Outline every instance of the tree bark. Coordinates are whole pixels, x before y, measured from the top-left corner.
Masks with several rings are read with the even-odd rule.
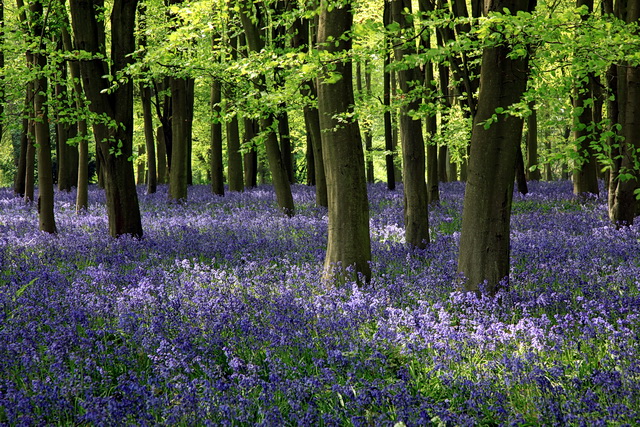
[[[103,76],[117,74],[126,68],[133,60],[131,56],[135,49],[134,28],[137,0],[115,0],[111,16],[111,70],[105,61],[98,56],[80,63],[85,94],[90,102],[89,107],[93,113],[109,119],[114,126],[109,126],[109,123],[94,123],[93,128],[97,143],[97,155],[104,181],[110,235],[114,237],[127,234],[140,238],[143,234],[133,167],[131,160],[133,140],[133,85],[131,81],[122,83],[108,94],[109,82]],[[85,0],[70,0],[73,30],[78,49],[97,55],[103,55],[105,51],[104,25],[97,18],[101,12],[103,6],[99,1]]]
[[[518,144],[516,151],[516,162],[515,169],[517,188],[522,195],[526,195],[528,192],[528,188],[523,155],[521,148]]]
[[[22,122],[22,126],[20,142],[20,150],[17,165],[16,175],[14,181],[14,195],[20,197],[24,197],[25,193],[26,164],[27,158],[27,148],[29,143],[28,138],[29,124],[29,120],[27,117],[23,117]],[[22,114],[26,114],[26,110],[25,112]]]
[[[239,192],[244,190],[243,163],[241,150],[238,118],[235,114],[226,125],[228,158],[228,169],[229,191],[234,191]]]
[[[303,94],[310,99],[305,103],[304,110],[305,125],[311,141],[311,147],[313,151],[314,173],[316,204],[319,206],[328,207],[327,188],[321,132],[319,115],[317,105],[317,93],[313,82],[308,82],[306,89],[303,89]]]
[[[37,0],[30,4],[33,36],[38,42],[38,51],[33,53],[34,67],[36,74],[34,81],[34,94],[33,99],[35,123],[35,141],[37,145],[38,173],[38,198],[39,230],[54,234],[57,232],[54,214],[54,189],[51,154],[51,141],[47,103],[48,82],[45,73],[47,66],[47,59],[41,52],[44,47],[44,31],[45,25],[42,1]]]
[[[370,266],[371,252],[369,229],[369,214],[363,152],[358,123],[352,116],[354,101],[352,78],[352,64],[347,60],[342,59],[332,63],[332,71],[342,77],[336,82],[327,82],[322,75],[319,79],[318,92],[319,110],[328,194],[328,243],[324,265],[324,281],[344,280],[347,276],[347,267],[353,267],[366,283],[370,280],[371,274]],[[347,35],[351,30],[353,16],[350,2],[346,2],[329,10],[327,0],[322,0],[318,32],[318,43],[320,50],[330,54],[342,54],[351,50],[351,40]]]
[[[172,120],[171,126],[172,130],[172,140],[171,161],[169,185],[169,198],[174,201],[186,200],[188,195],[187,189],[189,184],[190,168],[191,159],[190,152],[192,133],[194,80],[191,78],[185,78],[171,77],[171,84]]]
[[[522,135],[523,118],[502,115],[487,128],[483,124],[495,114],[497,108],[505,109],[519,101],[526,88],[529,66],[527,58],[508,58],[510,50],[506,44],[484,48],[482,56],[480,91],[477,110],[472,133],[468,175],[464,200],[458,271],[463,277],[462,288],[467,291],[484,292],[492,295],[508,282],[510,246],[510,220],[516,156]],[[535,7],[535,0],[497,0],[490,4],[490,11],[502,11],[506,7],[514,14],[521,10],[532,11]]]
[[[537,116],[537,110],[534,102],[531,102],[529,106],[531,110],[531,114],[527,118],[527,136],[526,140],[527,152],[527,176],[529,180],[537,181],[542,179],[540,168],[538,164],[538,139]],[[529,170],[533,166],[537,167],[533,170]]]
[[[244,127],[243,140],[245,145],[250,147],[243,157],[243,164],[245,180],[245,186],[248,188],[253,188],[257,186],[257,175],[258,163],[257,152],[253,140],[257,134],[257,129],[258,125],[255,120],[246,118],[243,121]]]
[[[405,239],[409,247],[425,248],[429,241],[428,212],[428,197],[425,179],[425,149],[421,121],[413,118],[411,114],[420,108],[420,99],[415,95],[411,93],[412,88],[422,85],[423,81],[418,68],[402,68],[398,72],[398,81],[402,96],[409,99],[402,104],[399,120],[402,146],[403,168]],[[392,0],[391,4],[392,12],[392,21],[397,22],[404,33],[400,36],[412,39],[414,35],[413,25],[405,14],[411,14],[411,2],[407,0]],[[403,61],[405,56],[416,53],[414,49],[400,47],[400,42],[397,42],[395,52],[396,61]]]
[[[220,195],[224,195],[224,182],[223,145],[221,107],[222,97],[221,84],[218,80],[214,79],[211,85],[211,89],[210,104],[213,117],[210,127],[210,149],[211,155],[210,161],[211,185],[213,194]]]

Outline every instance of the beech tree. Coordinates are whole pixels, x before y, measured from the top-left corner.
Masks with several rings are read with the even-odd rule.
[[[104,179],[110,234],[115,237],[125,234],[141,237],[143,233],[136,189],[132,158],[133,134],[133,82],[126,72],[126,68],[133,60],[132,54],[136,48],[134,35],[137,0],[115,0],[112,8],[110,25],[111,33],[111,55],[110,66],[106,59],[105,32],[102,17],[105,5],[99,0],[70,0],[73,33],[77,44],[78,56],[81,60],[81,71],[85,95],[90,102],[89,109],[94,115],[92,126],[97,145],[97,156]]]
[[[328,244],[324,264],[324,277],[328,282],[345,276],[347,268],[351,267],[367,281],[371,278],[370,262],[371,254],[368,201],[365,174],[364,156],[358,123],[353,114],[354,101],[352,64],[347,55],[351,48],[352,4],[348,1],[336,4],[327,0],[321,0],[318,33],[318,44],[323,65],[322,73],[318,80],[318,107],[320,120],[328,199]]]
[[[527,86],[529,64],[526,50],[502,36],[496,37],[497,32],[492,32],[492,44],[483,48],[481,68],[480,90],[472,134],[467,184],[464,200],[458,270],[464,277],[462,288],[468,291],[480,292],[484,284],[486,293],[495,294],[508,277],[510,249],[510,220],[516,158],[522,136],[523,118],[509,113],[510,107],[519,102]],[[536,0],[495,0],[489,4],[489,13],[515,14],[519,12],[530,13],[535,9]],[[499,19],[495,19],[493,25],[499,25]]]
[[[405,240],[410,247],[424,248],[429,240],[428,213],[428,197],[425,179],[425,147],[423,137],[421,119],[412,116],[419,110],[420,98],[413,92],[422,85],[423,81],[419,67],[415,66],[404,66],[399,68],[397,72],[399,88],[406,100],[401,106],[401,110],[399,118],[400,126],[400,137],[402,145],[404,198]],[[395,49],[395,56],[397,61],[403,61],[405,56],[417,53],[414,40],[415,34],[413,27],[411,12],[411,2],[407,0],[392,0],[391,5],[392,22],[397,23],[403,31]],[[403,39],[405,37],[410,40],[406,44]]]

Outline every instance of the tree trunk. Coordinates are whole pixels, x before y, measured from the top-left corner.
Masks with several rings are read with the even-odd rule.
[[[352,116],[354,105],[354,99],[352,81],[352,66],[350,62],[336,61],[334,71],[343,77],[336,82],[327,82],[321,75],[318,87],[318,101],[329,205],[328,214],[328,243],[324,265],[324,280],[330,282],[346,278],[348,267],[354,267],[356,273],[361,275],[365,282],[369,282],[371,275],[370,265],[371,255],[368,202],[363,152],[358,123]],[[350,2],[346,2],[329,10],[327,0],[322,0],[318,32],[318,44],[322,52],[330,55],[335,53],[340,54],[351,49],[351,41],[348,35],[351,30],[353,16]]]
[[[589,73],[584,80],[579,80],[585,82],[583,86],[579,86],[575,88],[574,100],[574,136],[578,153],[578,159],[573,171],[574,194],[583,196],[589,194],[599,194],[597,175],[597,163],[591,145],[593,141],[593,131],[589,129],[593,127],[593,113],[592,108],[593,98],[592,83],[595,77],[592,73]],[[587,6],[589,15],[593,12],[593,0],[577,0],[576,7]],[[588,19],[588,15],[583,15],[582,20]]]
[[[66,124],[58,114],[56,126],[57,169],[57,182],[59,190],[69,192],[77,182],[77,174],[78,154],[77,147],[68,143],[69,139],[77,136],[77,125],[74,127],[67,123]],[[59,83],[55,85],[55,95],[58,100],[64,102],[68,97],[66,84]],[[62,62],[58,66],[58,73],[61,80],[67,80],[66,63]],[[58,50],[62,52],[64,49],[62,43],[58,43]]]
[[[281,153],[276,134],[273,130],[275,119],[273,115],[264,116],[260,121],[262,131],[266,132],[265,139],[265,146],[274,188],[276,194],[276,198],[281,209],[287,216],[293,216],[295,212],[293,199],[290,186],[290,182],[287,175],[286,170],[283,164]]]
[[[281,209],[287,216],[294,216],[294,205],[290,185],[279,144],[274,130],[275,118],[272,113],[263,113],[263,117],[259,120],[261,129],[265,135],[265,145],[277,201]],[[264,48],[264,43],[262,31],[264,26],[259,22],[261,17],[260,13],[256,23],[255,14],[253,9],[254,5],[250,2],[243,0],[240,5],[240,17],[244,31],[247,45],[250,51],[259,52]],[[265,75],[263,75],[256,79],[256,86],[262,90],[266,87]]]
[[[156,128],[157,154],[157,184],[166,184],[167,182],[168,171],[167,164],[167,154],[165,140],[165,132],[163,128],[165,126],[161,125]]]
[[[137,148],[138,150],[138,155],[136,161],[136,169],[137,167],[136,176],[136,185],[143,185],[146,181],[145,173],[146,171],[146,161],[144,160],[145,154],[145,144],[139,144]]]
[[[464,203],[458,270],[464,277],[462,285],[464,290],[477,292],[484,291],[492,296],[508,281],[510,246],[510,220],[516,157],[522,134],[523,118],[502,115],[486,129],[482,124],[494,115],[498,108],[506,109],[520,100],[526,88],[529,64],[527,58],[509,58],[510,50],[506,45],[483,48],[481,70],[482,68],[479,99],[472,133],[468,175]],[[519,10],[532,11],[535,7],[535,0],[495,0],[489,8],[493,11],[501,11],[506,7],[515,15]]]
[[[289,117],[284,104],[279,107],[283,110],[278,113],[276,120],[277,120],[278,135],[280,140],[280,147],[283,165],[286,171],[287,176],[290,183],[295,183],[295,170],[292,141],[290,133]]]
[[[391,50],[393,42],[385,31],[384,40],[385,46],[388,51],[384,53],[383,72],[383,95],[384,113],[383,118],[384,122],[385,156],[385,163],[387,182],[387,188],[391,191],[395,190],[396,184],[394,153],[395,148],[393,136],[393,127],[391,109],[391,76],[392,72],[389,68],[391,61]],[[391,22],[391,7],[390,0],[384,0],[383,23],[385,29]]]
[[[237,115],[234,115],[227,124],[226,128],[227,134],[228,166],[229,191],[244,191],[243,164],[240,141],[239,126]]]
[[[28,139],[29,123],[29,119],[25,116],[22,120],[22,126],[20,142],[20,149],[14,182],[14,195],[20,197],[24,197],[25,193],[26,164],[27,158],[27,148],[29,143]],[[26,114],[25,110],[24,114]]]
[[[303,93],[310,98],[309,102],[305,103],[304,110],[305,125],[310,138],[313,152],[315,189],[316,191],[316,204],[319,206],[328,207],[327,188],[321,132],[319,115],[317,105],[317,94],[313,82],[308,82],[308,86]]]
[[[257,186],[257,173],[258,165],[257,152],[253,140],[257,134],[257,129],[258,125],[254,120],[246,118],[243,121],[244,127],[243,140],[245,145],[250,147],[243,157],[243,162],[245,181],[245,186],[248,188],[253,188]]]
[[[143,116],[145,140],[147,159],[147,178],[146,182],[147,186],[147,194],[152,194],[156,192],[157,188],[157,171],[156,154],[154,132],[151,101],[151,88],[142,84],[140,86],[140,93]]]
[[[30,118],[28,119],[27,142],[26,168],[25,171],[25,191],[24,198],[26,203],[31,203],[34,199],[35,177],[35,162],[36,156],[35,133],[35,121],[33,117],[33,107],[29,106],[29,112]],[[32,104],[33,94],[33,82],[29,82],[27,85],[27,95]]]
[[[54,234],[57,232],[54,214],[54,188],[51,155],[51,141],[47,103],[47,78],[44,73],[47,66],[47,60],[40,50],[44,48],[43,34],[44,30],[43,13],[43,5],[39,0],[30,4],[33,35],[39,38],[39,48],[38,52],[33,53],[34,67],[35,72],[33,105],[35,121],[35,141],[37,145],[38,171],[38,186],[39,194],[38,198],[39,230]]]
[[[77,135],[80,137],[77,150],[77,172],[76,213],[80,214],[88,208],[89,159],[88,146],[88,132],[86,119],[80,117],[76,123],[77,129]],[[78,61],[69,61],[69,72],[71,77],[76,108],[82,112],[86,107],[84,101],[81,79],[80,65]],[[68,28],[70,28],[66,11],[62,15],[64,20],[64,24],[61,31],[63,45],[66,52],[72,52],[74,48],[73,42]]]
[[[220,195],[224,195],[224,177],[223,173],[224,169],[223,158],[223,145],[221,107],[222,97],[221,84],[218,80],[214,79],[211,85],[211,89],[210,104],[213,117],[210,127],[210,156],[211,186],[213,194]]]
[[[537,181],[542,179],[540,168],[538,164],[538,140],[537,117],[537,110],[534,102],[531,102],[529,106],[531,110],[531,114],[527,118],[527,136],[526,140],[527,150],[527,176],[529,180]],[[534,170],[529,169],[533,166],[535,166]]]
[[[181,78],[171,77],[172,126],[172,144],[171,161],[169,185],[169,198],[174,201],[186,200],[190,173],[190,151],[192,128],[192,118],[194,80],[190,78]]]
[[[402,104],[399,121],[402,145],[404,196],[405,241],[409,247],[425,248],[429,241],[428,212],[428,197],[425,179],[425,149],[422,131],[422,124],[420,120],[416,120],[410,115],[420,108],[420,99],[415,95],[411,93],[412,88],[422,84],[422,77],[418,68],[407,68],[401,67],[398,71],[398,83],[403,96],[409,99]],[[411,2],[407,0],[392,0],[391,5],[393,22],[397,22],[405,32],[402,36],[412,40],[414,36],[413,25],[405,14],[411,14]],[[395,52],[396,61],[402,62],[407,55],[416,54],[415,49],[409,49],[402,47],[396,47]]]
[[[131,161],[133,140],[133,85],[132,81],[121,83],[113,92],[108,90],[110,84],[104,76],[118,74],[130,64],[135,47],[134,32],[137,0],[114,0],[111,18],[111,70],[100,56],[104,54],[104,23],[97,21],[104,5],[91,0],[70,0],[73,27],[77,48],[95,55],[94,59],[83,61],[81,67],[85,94],[90,102],[89,107],[93,113],[109,119],[111,123],[94,123],[93,129],[97,142],[97,155],[104,181],[110,235],[116,237],[125,234],[141,237],[143,233],[134,176],[133,165]]]
[[[515,171],[517,186],[518,191],[523,195],[526,195],[528,192],[528,188],[526,175],[523,154],[520,146],[518,145],[516,152],[516,158]]]
[[[621,159],[620,166],[615,184],[615,199],[611,210],[612,221],[618,226],[632,224],[637,213],[637,207],[638,203],[635,192],[640,185],[640,178],[637,166],[640,149],[640,104],[640,67],[628,63],[618,69],[618,94],[622,95],[619,104],[619,121],[622,125],[622,132],[623,140],[620,144]],[[629,0],[627,6],[626,23],[633,24],[640,20],[640,0]],[[636,28],[636,34],[640,33]]]

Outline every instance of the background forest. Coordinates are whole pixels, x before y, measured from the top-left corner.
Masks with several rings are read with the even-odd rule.
[[[0,183],[5,186],[0,195],[0,424],[335,425],[640,424],[638,345],[638,244],[640,116],[640,0],[601,1],[473,0],[307,1],[74,0],[7,4],[0,0]]]

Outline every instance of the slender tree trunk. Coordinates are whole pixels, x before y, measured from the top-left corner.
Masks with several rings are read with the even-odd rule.
[[[527,146],[527,175],[529,180],[537,181],[542,179],[541,172],[538,163],[538,139],[537,116],[537,110],[534,102],[531,102],[529,106],[531,110],[531,114],[527,118],[527,140],[526,138]],[[537,167],[533,170],[529,170],[533,166]]]
[[[343,279],[347,273],[346,268],[353,266],[356,272],[368,282],[371,276],[370,264],[371,254],[368,201],[365,174],[364,159],[358,123],[352,116],[354,101],[352,81],[352,66],[350,62],[337,61],[334,70],[343,77],[336,82],[328,83],[321,75],[319,79],[318,92],[319,110],[328,194],[328,243],[324,266],[324,279],[329,282]],[[346,2],[329,10],[327,0],[322,0],[318,31],[318,44],[321,50],[327,54],[340,54],[351,49],[351,42],[348,34],[351,30],[353,16],[350,2]],[[340,116],[347,119],[338,120]]]
[[[139,144],[137,148],[138,150],[138,155],[136,161],[136,165],[137,169],[136,174],[136,185],[143,185],[146,181],[145,173],[146,171],[146,162],[144,159],[146,153],[144,144]]]
[[[33,33],[34,37],[38,38],[39,50],[33,54],[36,77],[34,81],[34,95],[33,99],[35,122],[35,139],[37,146],[38,170],[38,186],[39,194],[38,198],[39,230],[55,234],[57,231],[54,214],[54,188],[51,155],[51,141],[47,103],[47,78],[44,73],[47,66],[47,59],[40,51],[44,46],[43,33],[45,24],[43,6],[39,0],[30,4]]]
[[[25,192],[24,196],[26,204],[34,201],[35,175],[35,162],[36,156],[35,133],[35,121],[33,117],[33,107],[29,106],[30,118],[28,119],[27,142],[26,168],[25,171]],[[33,103],[33,82],[28,83],[27,95],[28,99]]]
[[[246,152],[243,157],[243,161],[245,181],[245,186],[248,188],[253,188],[257,186],[257,175],[258,163],[257,152],[252,139],[257,135],[257,130],[258,124],[252,119],[244,118],[244,129],[243,138],[244,144],[250,146],[249,151]]]
[[[162,124],[156,128],[157,154],[157,180],[158,184],[166,184],[167,182],[168,171],[167,162],[167,154],[165,140],[165,132]]]
[[[479,292],[483,290],[492,296],[508,280],[510,247],[510,220],[516,157],[522,134],[523,120],[517,117],[501,115],[487,130],[481,124],[494,115],[497,108],[505,109],[519,101],[526,88],[529,67],[527,58],[509,58],[510,50],[506,45],[483,48],[479,102],[472,133],[468,177],[464,201],[458,270],[464,277],[462,286],[465,290]],[[535,0],[497,0],[490,4],[490,10],[501,11],[506,7],[515,15],[519,10],[532,11],[535,7]]]
[[[519,145],[516,150],[516,157],[515,172],[518,191],[523,195],[526,195],[528,192],[528,188],[524,162],[522,151]]]
[[[283,110],[276,116],[278,133],[280,140],[280,147],[283,165],[286,171],[287,176],[290,183],[295,183],[295,170],[292,141],[290,133],[289,117],[286,109],[286,105],[284,104],[279,107]]]
[[[420,101],[415,95],[411,94],[411,89],[422,84],[422,80],[419,68],[402,68],[398,72],[399,87],[403,95],[410,100],[401,106],[400,120],[403,164],[404,201],[405,238],[408,246],[422,248],[426,247],[429,241],[428,212],[428,197],[425,179],[425,149],[422,131],[422,122],[411,117],[411,113],[419,109]],[[405,31],[404,37],[412,39],[414,35],[413,25],[405,14],[411,14],[411,2],[407,0],[392,0],[391,4],[393,21],[399,23],[401,28]],[[395,52],[396,61],[402,62],[406,56],[416,52],[403,47],[396,47]]]
[[[28,137],[29,125],[29,119],[25,116],[22,120],[22,126],[20,144],[20,150],[18,159],[16,175],[14,181],[14,195],[20,197],[24,197],[25,193],[26,164],[27,158]]]
[[[104,181],[110,235],[116,237],[125,234],[141,237],[143,233],[134,176],[133,165],[131,161],[133,140],[133,83],[129,81],[121,84],[109,94],[109,84],[105,75],[117,75],[131,63],[135,44],[134,34],[137,0],[114,0],[111,18],[111,70],[103,59],[105,51],[104,23],[97,20],[98,10],[102,11],[103,6],[100,2],[89,0],[70,0],[70,5],[74,34],[78,49],[96,55],[94,59],[83,61],[81,66],[84,89],[93,113],[109,118],[115,126],[109,126],[105,123],[95,123],[93,128],[97,143],[97,155]]]
[[[157,188],[157,169],[156,154],[153,122],[151,100],[151,88],[142,84],[140,86],[140,93],[143,116],[145,140],[147,159],[147,178],[146,182],[147,186],[147,194],[152,194],[156,192]]]
[[[593,141],[593,132],[589,129],[593,127],[593,113],[592,109],[593,101],[592,83],[595,77],[592,73],[589,73],[583,86],[576,87],[574,97],[574,113],[576,116],[574,122],[574,135],[579,159],[573,169],[574,194],[578,195],[595,194],[599,194],[597,175],[597,163],[591,145]],[[577,0],[576,7],[587,6],[589,15],[593,12],[593,0]],[[584,20],[588,19],[586,15],[582,19]]]
[[[314,84],[308,81],[308,87],[304,92],[308,98],[312,98],[304,105],[304,114],[306,127],[310,137],[312,146],[314,166],[313,168],[315,175],[316,205],[321,206],[328,207],[327,184],[325,170],[319,114],[317,106],[317,95]]]
[[[391,53],[384,53],[383,84],[383,102],[385,107],[384,114],[384,119],[385,157],[385,161],[387,181],[387,188],[391,191],[395,190],[396,184],[394,156],[395,146],[393,136],[391,105],[391,75],[392,71],[388,69],[391,62]],[[383,23],[386,28],[391,22],[391,15],[390,0],[385,0],[384,4]],[[388,37],[385,31],[385,45],[389,51],[392,45],[392,41]]]
[[[289,216],[293,216],[295,212],[292,194],[287,172],[282,160],[283,159],[276,135],[274,131],[275,117],[269,113],[265,113],[260,120],[260,125],[261,129],[265,135],[265,146],[271,174],[278,204],[283,212]],[[243,0],[240,5],[240,17],[244,31],[247,45],[250,51],[255,52],[260,52],[264,47],[264,43],[262,31],[264,26],[260,22],[261,15],[257,17],[257,23],[255,18],[254,5],[250,2]],[[256,79],[256,85],[262,89],[266,86],[264,75]]]
[[[223,158],[223,143],[221,109],[222,95],[221,84],[218,80],[214,79],[211,85],[211,90],[210,103],[213,116],[210,130],[211,134],[210,138],[211,150],[210,167],[212,192],[217,195],[224,195],[224,178],[223,173],[224,169]]]

